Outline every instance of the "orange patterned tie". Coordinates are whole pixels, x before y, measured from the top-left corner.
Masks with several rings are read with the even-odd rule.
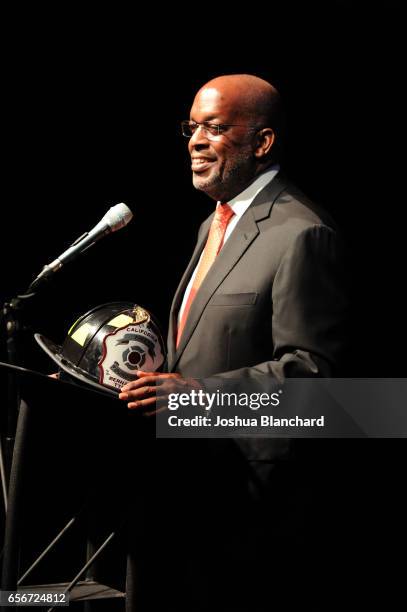
[[[178,347],[183,330],[188,316],[189,310],[199,288],[223,245],[225,233],[229,222],[234,213],[230,206],[226,203],[218,205],[210,229],[207,241],[189,295],[179,324],[176,342],[176,347]]]

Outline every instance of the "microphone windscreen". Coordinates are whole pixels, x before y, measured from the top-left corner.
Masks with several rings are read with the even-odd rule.
[[[129,223],[133,217],[133,213],[125,203],[119,203],[109,209],[105,215],[103,219],[109,226],[112,232],[116,231],[120,229]]]

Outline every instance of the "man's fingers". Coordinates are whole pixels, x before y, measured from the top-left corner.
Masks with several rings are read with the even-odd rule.
[[[154,408],[156,402],[155,397],[152,397],[148,398],[135,401],[128,402],[127,407],[130,409],[142,409],[150,407],[150,408]]]
[[[161,411],[167,407],[168,401],[168,395],[179,387],[184,388],[186,384],[179,374],[173,373],[160,374],[152,372],[145,372],[137,371],[138,376],[137,380],[132,381],[123,386],[119,395],[119,399],[126,401],[129,409],[144,409],[149,406],[148,415],[146,410],[146,415],[151,416]]]
[[[156,382],[155,381],[153,377],[145,377],[147,378],[143,378],[132,381],[128,383],[122,387],[121,391],[127,393],[131,391],[145,387],[147,385],[152,385]]]
[[[154,395],[155,397],[156,390],[155,386],[144,385],[143,387],[130,389],[127,391],[122,391],[119,395],[119,399],[126,400],[130,399],[131,400],[135,400],[142,399],[149,396]]]
[[[139,378],[143,378],[147,376],[159,376],[159,374],[154,372],[146,372],[139,370],[137,370],[137,375]]]
[[[143,373],[143,376],[141,376],[137,379],[128,383],[122,387],[121,392],[127,392],[134,389],[140,388],[146,385],[162,385],[173,380],[178,380],[178,375],[177,377],[173,374],[165,374],[147,373]]]

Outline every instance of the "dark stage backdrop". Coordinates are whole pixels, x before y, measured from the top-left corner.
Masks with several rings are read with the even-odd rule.
[[[287,173],[306,193],[333,213],[348,239],[351,260],[350,273],[353,290],[352,373],[367,376],[405,375],[402,282],[403,273],[402,178],[398,144],[403,116],[400,99],[402,63],[396,6],[356,11],[352,3],[336,2],[323,9],[316,4],[287,3],[277,9],[269,27],[251,18],[239,24],[220,16],[215,25],[192,17],[180,22],[180,33],[152,34],[144,43],[124,22],[107,24],[79,22],[73,30],[58,23],[44,35],[22,26],[10,49],[6,91],[8,133],[2,213],[2,299],[24,289],[35,274],[83,232],[91,228],[111,205],[124,200],[134,211],[134,221],[126,229],[105,240],[59,274],[54,283],[31,308],[32,327],[61,341],[73,320],[90,307],[111,300],[133,300],[153,309],[166,329],[170,300],[193,247],[199,225],[212,209],[212,202],[192,188],[186,145],[178,125],[188,114],[195,90],[210,77],[227,72],[251,72],[274,82],[283,93],[288,111]],[[31,365],[40,359],[38,350],[25,353]]]
[[[26,288],[33,276],[83,232],[91,228],[111,205],[124,200],[134,211],[134,219],[128,227],[104,240],[56,276],[55,281],[32,306],[27,317],[33,328],[61,342],[74,319],[91,307],[112,300],[132,300],[153,310],[166,330],[171,298],[192,250],[200,222],[212,211],[213,203],[192,188],[186,143],[180,133],[179,122],[187,117],[195,90],[209,78],[224,73],[250,72],[273,81],[284,97],[288,112],[287,174],[311,197],[331,211],[342,228],[349,247],[352,296],[351,347],[346,373],[356,376],[406,377],[404,170],[402,163],[404,110],[400,97],[404,79],[400,3],[360,3],[350,2],[306,3],[287,2],[271,3],[264,13],[245,10],[240,17],[210,13],[209,8],[170,16],[175,24],[167,27],[166,14],[128,19],[125,14],[59,19],[49,28],[34,27],[30,20],[19,20],[7,56],[4,123],[8,137],[4,151],[1,251],[1,301]],[[348,446],[346,452],[357,458],[343,517],[352,528],[360,559],[378,580],[399,546],[405,512],[401,484],[406,470],[404,441],[361,441]],[[54,369],[28,337],[21,358],[26,365],[46,371]],[[353,543],[349,542],[349,559],[354,555]]]

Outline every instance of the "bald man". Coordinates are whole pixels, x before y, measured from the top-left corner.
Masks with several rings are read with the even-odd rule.
[[[341,243],[334,224],[327,214],[319,210],[282,175],[279,165],[284,135],[283,111],[279,94],[271,84],[253,75],[225,75],[209,81],[197,93],[190,112],[190,119],[182,124],[183,133],[189,140],[193,186],[216,201],[217,210],[228,207],[231,212],[218,254],[208,269],[201,266],[214,215],[210,216],[200,227],[196,248],[175,295],[171,310],[168,341],[168,374],[139,373],[142,378],[123,387],[121,397],[131,409],[152,409],[156,399],[151,385],[158,378],[165,379],[169,392],[180,392],[187,377],[204,378],[215,375],[224,379],[238,376],[247,379],[259,373],[281,381],[286,377],[328,376],[336,374],[343,343],[343,323],[346,303],[343,290]],[[194,285],[197,275],[200,282]]]
[[[259,379],[283,381],[287,377],[327,377],[336,374],[344,339],[343,327],[346,302],[343,289],[341,243],[332,220],[285,179],[280,170],[284,123],[280,97],[273,85],[253,75],[227,75],[210,80],[197,92],[188,119],[182,123],[183,133],[188,139],[193,185],[216,202],[216,211],[200,226],[196,247],[172,303],[168,341],[168,370],[167,374],[140,373],[140,379],[126,386],[120,396],[131,409],[153,411],[156,399],[153,382],[164,381],[169,392],[178,393],[195,378],[208,382],[246,381],[250,383]],[[194,610],[271,610],[271,604],[297,601],[289,579],[299,586],[299,574],[312,566],[303,536],[308,497],[290,446],[286,440],[230,439],[226,440],[182,440],[180,455],[175,459],[175,445],[169,447],[164,466],[171,472],[165,482],[176,481],[171,496],[172,516],[178,517],[178,544],[170,552],[178,560],[180,583],[172,582],[179,604]],[[318,610],[314,599],[308,608],[306,597],[301,597],[301,610]]]

